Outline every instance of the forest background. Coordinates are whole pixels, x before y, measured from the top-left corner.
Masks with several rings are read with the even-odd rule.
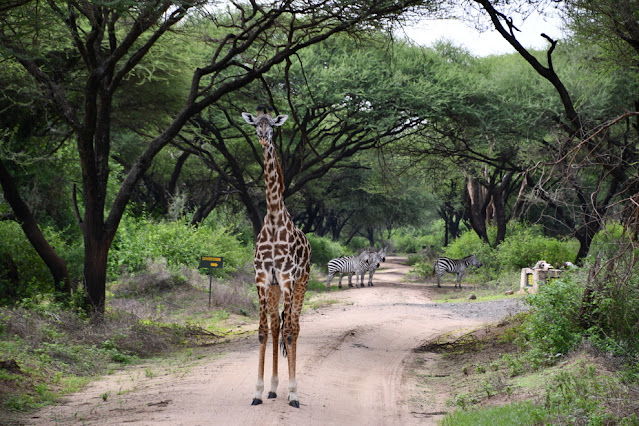
[[[637,161],[639,32],[637,1],[425,1],[287,1],[267,3],[188,1],[93,2],[13,0],[0,5],[0,89],[0,182],[4,196],[0,205],[0,302],[9,308],[57,303],[99,322],[114,311],[107,302],[121,281],[159,267],[182,278],[195,269],[200,255],[224,256],[224,268],[213,272],[220,282],[242,281],[235,290],[250,300],[251,282],[236,278],[250,270],[253,238],[260,229],[265,208],[262,155],[252,129],[242,124],[241,113],[264,103],[290,118],[275,136],[285,184],[285,202],[296,224],[309,236],[317,270],[331,258],[373,246],[389,246],[394,252],[415,253],[416,272],[428,274],[434,256],[444,254],[458,258],[475,252],[484,264],[475,277],[481,283],[497,282],[542,258],[557,266],[568,261],[584,267],[575,298],[579,322],[569,331],[606,344],[638,370],[639,343],[634,325],[639,321],[638,275],[635,271],[639,186]],[[401,26],[423,17],[453,16],[496,29],[518,53],[478,57],[445,40],[427,48],[399,37]],[[567,37],[559,41],[542,34],[548,49],[533,52],[520,44],[511,14],[558,9],[566,23]],[[249,302],[235,308],[250,314],[253,305]]]

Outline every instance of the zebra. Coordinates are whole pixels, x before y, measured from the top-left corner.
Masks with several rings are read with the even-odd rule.
[[[438,258],[434,263],[433,272],[437,274],[437,286],[441,288],[440,279],[445,272],[457,274],[455,288],[462,288],[461,281],[467,267],[471,265],[476,267],[480,267],[483,265],[477,259],[475,254],[461,259],[452,259],[445,257]]]
[[[372,250],[372,261],[369,261],[367,270],[369,271],[369,275],[368,286],[373,286],[372,278],[377,268],[379,268],[381,263],[385,261],[386,251],[387,247],[385,247],[376,252]]]
[[[371,255],[369,251],[365,249],[361,254],[353,256],[343,257],[333,259],[328,262],[328,275],[326,283],[326,290],[330,292],[330,282],[335,274],[339,272],[340,276],[338,287],[342,289],[341,280],[343,275],[348,273],[349,287],[353,287],[351,280],[352,273],[356,273],[356,278],[355,287],[357,287],[361,277],[361,287],[364,287],[364,275],[368,267],[368,263],[370,259]]]

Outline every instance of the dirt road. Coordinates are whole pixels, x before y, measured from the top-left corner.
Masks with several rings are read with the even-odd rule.
[[[294,425],[392,425],[433,424],[442,417],[436,413],[447,410],[441,397],[428,402],[415,400],[417,382],[408,369],[413,355],[411,350],[447,331],[470,328],[500,319],[504,312],[497,309],[477,309],[480,304],[434,306],[431,299],[437,289],[431,284],[414,284],[401,282],[408,268],[400,264],[398,258],[389,257],[375,276],[375,287],[333,291],[321,297],[338,302],[303,313],[298,348],[298,386],[301,406],[298,410],[287,404],[288,375],[285,361],[281,360],[278,399],[265,399],[263,405],[251,406],[257,370],[258,343],[255,334],[239,341],[214,347],[203,359],[158,367],[142,366],[106,377],[79,393],[70,396],[60,405],[43,410],[28,421],[32,424],[251,425],[289,424]],[[270,382],[270,361],[267,356],[266,388]]]

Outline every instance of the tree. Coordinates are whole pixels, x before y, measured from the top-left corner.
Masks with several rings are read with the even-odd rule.
[[[570,90],[556,69],[553,56],[558,42],[543,34],[549,45],[544,63],[521,45],[516,36],[517,28],[512,19],[487,0],[474,0],[483,9],[495,28],[516,50],[521,57],[542,77],[551,84],[559,98],[563,109],[563,114],[558,113],[553,117],[564,136],[552,148],[555,158],[556,170],[564,176],[564,181],[573,188],[579,201],[577,208],[580,217],[575,234],[581,245],[576,261],[581,262],[587,253],[596,232],[601,228],[603,221],[613,202],[621,199],[634,197],[639,189],[639,178],[635,165],[639,154],[636,143],[637,133],[631,126],[630,120],[635,114],[624,115],[618,120],[608,112],[603,115],[591,115],[586,107],[577,108]],[[639,33],[634,33],[631,28],[636,28],[636,17],[623,23],[621,35],[629,48],[634,49]],[[582,167],[594,169],[588,176],[598,176],[594,185],[585,185],[580,177],[584,174],[578,170]],[[591,12],[598,7],[585,6],[585,2],[568,2],[568,8],[589,8]],[[625,128],[613,128],[606,122],[627,124]],[[616,16],[631,16],[623,6]],[[606,22],[612,22],[613,27],[623,21],[614,19]],[[595,5],[607,5],[608,1],[595,2]],[[596,13],[601,13],[604,9],[610,12],[612,8],[604,7]],[[619,99],[616,103],[618,111]]]
[[[211,13],[207,1],[119,1],[109,2],[65,1],[25,1],[11,4],[0,19],[0,43],[4,59],[21,65],[30,75],[74,136],[82,170],[82,210],[77,206],[77,215],[83,235],[85,260],[84,279],[89,302],[96,313],[104,313],[107,256],[122,216],[136,186],[158,153],[173,140],[188,121],[227,94],[246,86],[304,48],[344,31],[354,30],[364,23],[374,24],[384,18],[396,16],[419,2],[412,1],[392,2],[301,2],[277,1],[266,5],[232,3],[225,12]],[[144,59],[160,40],[173,32],[194,30],[192,23],[199,21],[198,14],[220,30],[213,39],[203,34],[213,52],[206,62],[195,69],[182,105],[160,130],[155,132],[128,170],[112,202],[107,205],[107,186],[115,116],[119,106],[116,102],[126,79],[142,66]],[[273,37],[275,29],[284,37]]]
[[[421,118],[429,123],[423,126],[419,138],[407,139],[402,149],[407,156],[424,159],[419,163],[444,170],[450,176],[460,176],[459,191],[464,194],[465,216],[479,237],[489,243],[487,228],[491,224],[497,227],[497,237],[493,244],[498,245],[505,237],[508,214],[508,200],[517,188],[527,167],[527,152],[531,150],[530,138],[539,134],[539,128],[530,124],[535,122],[534,117],[542,114],[535,104],[513,100],[524,84],[534,85],[526,76],[513,71],[521,68],[509,58],[499,60],[474,58],[462,50],[447,44],[440,44],[433,52],[437,66],[431,66],[436,72],[434,79],[441,106]],[[441,176],[442,172],[435,172],[435,176]],[[455,227],[454,222],[447,222]]]
[[[389,144],[414,132],[421,124],[414,111],[425,106],[426,99],[404,95],[414,92],[422,82],[418,76],[407,76],[401,68],[411,68],[401,60],[408,59],[408,55],[393,59],[393,52],[381,48],[389,48],[380,38],[371,36],[365,40],[354,40],[348,37],[336,37],[311,47],[272,72],[248,89],[259,98],[268,99],[275,105],[288,104],[287,111],[292,118],[275,141],[282,167],[287,204],[294,218],[305,221],[299,225],[309,232],[319,212],[318,205],[307,199],[308,187],[327,177],[330,171],[336,169],[352,170],[362,168],[356,155]],[[208,110],[191,120],[192,135],[178,143],[182,151],[195,154],[230,187],[245,206],[255,232],[259,232],[264,210],[263,195],[262,184],[261,169],[255,169],[261,162],[261,153],[254,145],[254,138],[238,121],[241,109],[233,99],[239,95],[247,95],[246,90],[229,97],[228,102],[217,103],[215,110]],[[296,205],[309,209],[301,215],[297,210]],[[408,50],[409,46],[394,46],[398,50]]]

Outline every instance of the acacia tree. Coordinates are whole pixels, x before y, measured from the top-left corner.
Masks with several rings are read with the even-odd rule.
[[[628,97],[628,91],[620,92],[615,104],[620,120],[614,114],[613,109],[604,110],[602,114],[593,114],[587,109],[588,103],[577,109],[571,91],[556,69],[553,55],[559,43],[546,35],[541,34],[549,43],[544,62],[527,49],[523,47],[517,38],[518,30],[512,18],[497,9],[493,3],[487,0],[474,0],[484,11],[497,31],[540,76],[550,83],[560,100],[563,112],[553,115],[557,128],[563,135],[555,144],[549,145],[555,156],[555,169],[565,178],[561,181],[576,193],[577,204],[571,214],[578,218],[574,234],[581,244],[576,260],[580,263],[588,253],[591,242],[614,202],[627,198],[635,197],[639,189],[639,177],[635,165],[639,154],[636,143],[637,132],[630,121],[637,114],[627,114],[619,108],[619,100]],[[594,7],[589,2],[568,2],[568,7],[575,11],[590,10],[591,15],[611,13],[614,18],[603,20],[619,31],[609,30],[609,34],[616,34],[626,45],[628,50],[635,52],[639,41],[639,35],[636,15],[630,14],[627,7],[611,7],[607,1],[596,2]],[[582,168],[590,168],[589,178],[595,176],[595,183],[589,184],[583,177]],[[608,122],[626,124],[612,129]],[[546,196],[542,198],[545,202],[553,202],[553,198]],[[547,196],[549,190],[536,192]],[[540,182],[531,180],[531,184],[538,186]],[[636,93],[632,95],[636,101]],[[558,208],[561,203],[555,203]]]
[[[195,154],[230,187],[245,206],[256,234],[261,230],[264,206],[262,167],[262,153],[255,147],[253,135],[245,129],[240,119],[241,105],[234,100],[243,95],[261,93],[260,98],[269,100],[273,105],[287,104],[286,112],[292,117],[279,133],[275,143],[282,167],[285,190],[284,196],[294,218],[305,231],[311,231],[321,210],[316,202],[323,198],[324,194],[311,194],[309,187],[335,169],[353,170],[364,167],[356,157],[360,153],[387,145],[416,131],[421,125],[419,116],[413,112],[424,108],[430,98],[404,95],[416,91],[422,82],[419,75],[408,76],[396,68],[411,68],[399,59],[393,64],[391,53],[380,49],[381,41],[372,36],[367,40],[356,40],[346,37],[335,37],[306,50],[254,84],[238,92],[191,120],[191,135],[178,141],[181,150]],[[334,234],[343,227],[343,223],[333,226]],[[398,50],[410,50],[409,46],[400,46]]]
[[[276,1],[266,4],[229,4],[226,12],[210,12],[208,1],[118,1],[110,2],[74,1],[25,1],[11,3],[0,19],[0,47],[5,60],[20,64],[30,75],[74,135],[82,172],[82,208],[77,206],[77,215],[84,239],[84,281],[90,305],[97,314],[104,313],[107,256],[122,216],[136,186],[158,153],[176,137],[187,121],[218,101],[225,95],[247,85],[302,49],[340,32],[356,29],[362,23],[376,23],[386,18],[396,16],[420,1],[387,2],[383,1],[336,2],[330,1]],[[212,52],[207,61],[194,70],[190,87],[184,95],[184,102],[161,131],[149,138],[146,147],[137,157],[126,174],[112,203],[107,204],[107,187],[112,139],[113,116],[118,107],[114,102],[124,82],[161,38],[173,31],[190,30],[187,18],[194,19],[198,11],[221,31],[213,37],[201,37],[210,44]],[[42,38],[52,41],[42,45]],[[249,54],[253,45],[257,52]]]

